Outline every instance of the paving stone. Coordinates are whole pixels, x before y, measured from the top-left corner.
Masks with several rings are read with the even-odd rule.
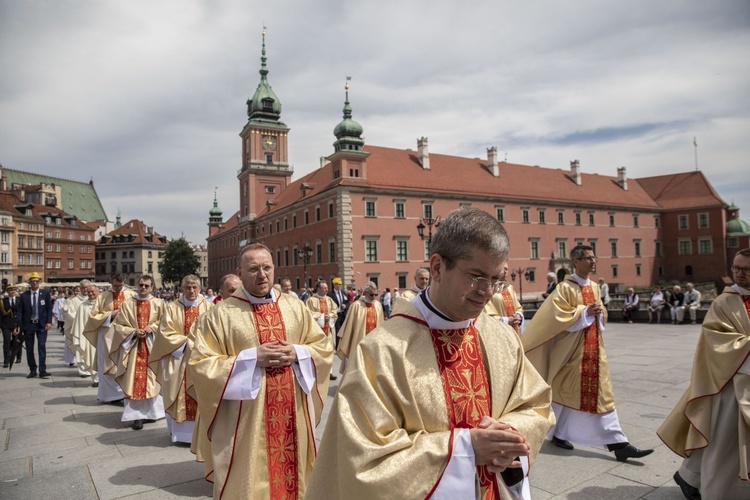
[[[93,485],[86,466],[74,466],[47,474],[39,474],[13,481],[6,481],[0,482],[0,498],[17,499],[64,499],[87,500],[99,500]]]

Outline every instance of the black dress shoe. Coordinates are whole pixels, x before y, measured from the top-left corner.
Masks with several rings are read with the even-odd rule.
[[[143,421],[141,420],[135,420],[132,426],[132,429],[135,430],[139,430],[143,429]]]
[[[683,494],[687,499],[692,500],[701,500],[701,495],[699,489],[691,485],[684,480],[679,474],[679,472],[675,472],[673,478],[676,483],[680,488]]]
[[[9,364],[8,363],[4,363],[3,366],[3,368],[8,368],[9,366]]]
[[[29,374],[26,378],[28,379],[37,377],[37,372],[31,372]]]
[[[336,375],[332,374],[329,375],[329,380],[337,380],[338,377]]]
[[[143,423],[154,423],[157,421],[154,419],[142,419]]]
[[[566,440],[560,439],[554,436],[553,435],[552,443],[558,447],[564,449],[569,450],[573,450],[574,448],[573,444]]]
[[[41,378],[45,379],[50,377],[52,375],[48,372],[44,371],[39,374],[40,378]]]
[[[628,444],[624,447],[619,449],[614,450],[615,458],[616,456],[617,461],[624,462],[629,458],[641,458],[651,454],[654,450],[652,449],[642,450],[635,448],[632,444]]]
[[[99,383],[98,382],[94,382],[92,385],[92,387],[97,388],[99,387]]]

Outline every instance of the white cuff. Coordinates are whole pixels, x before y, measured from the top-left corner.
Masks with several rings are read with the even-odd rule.
[[[223,399],[230,400],[240,400],[255,399],[259,392],[261,386],[262,376],[261,368],[257,366],[257,347],[246,349],[240,352],[236,359],[224,392]]]
[[[174,357],[179,359],[183,356],[186,346],[187,342],[185,341],[180,347],[171,353]]]
[[[502,317],[500,318],[503,323],[507,325],[508,323],[509,325],[509,317]]]
[[[107,317],[105,321],[102,326],[107,328],[111,326],[112,322],[112,317],[111,312]]]
[[[125,349],[126,351],[130,349],[132,346],[137,340],[137,337],[135,329],[125,340],[121,345],[121,348]]]
[[[324,328],[325,324],[325,318],[324,314],[321,314],[316,320],[318,324],[321,328]]]
[[[310,393],[316,381],[316,375],[313,362],[309,350],[303,346],[292,344],[297,354],[297,361],[291,365],[298,383],[306,395]]]
[[[454,430],[452,454],[443,474],[431,497],[437,500],[476,500],[476,470],[474,449],[471,443],[470,429],[459,428]]]

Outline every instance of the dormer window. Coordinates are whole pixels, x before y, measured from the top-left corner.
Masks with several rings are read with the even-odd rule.
[[[273,111],[273,99],[268,98],[264,98],[262,102],[263,107],[263,111]]]
[[[271,186],[267,185],[266,187],[265,185],[265,193],[268,194],[275,194],[276,191],[275,186]]]

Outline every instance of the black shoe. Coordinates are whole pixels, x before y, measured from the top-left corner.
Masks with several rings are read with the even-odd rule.
[[[69,362],[68,367],[75,367],[76,365],[76,363],[70,363]]]
[[[135,430],[139,430],[143,429],[143,421],[141,420],[135,420],[132,426],[132,429]]]
[[[99,387],[99,383],[97,382],[96,382],[92,384],[92,387],[97,388]]]
[[[37,372],[31,372],[29,374],[26,378],[28,379],[37,377]]]
[[[143,423],[154,423],[157,421],[154,419],[143,419]]]
[[[617,461],[624,462],[629,458],[641,458],[651,454],[654,450],[652,449],[642,450],[635,448],[632,444],[628,444],[624,448],[614,450],[615,458],[616,456]]]
[[[329,380],[337,380],[338,377],[336,375],[332,374],[329,375]]]
[[[573,444],[566,440],[560,439],[554,436],[553,435],[552,443],[558,447],[564,449],[569,450],[573,450],[574,448]]]
[[[9,367],[9,363],[4,363],[3,366],[3,368],[7,368]]]
[[[52,375],[48,372],[44,371],[39,374],[40,378],[45,379],[50,377]]]
[[[698,488],[696,488],[685,481],[679,474],[679,472],[675,472],[673,478],[675,482],[680,488],[683,494],[687,499],[692,500],[701,500],[702,497]]]

